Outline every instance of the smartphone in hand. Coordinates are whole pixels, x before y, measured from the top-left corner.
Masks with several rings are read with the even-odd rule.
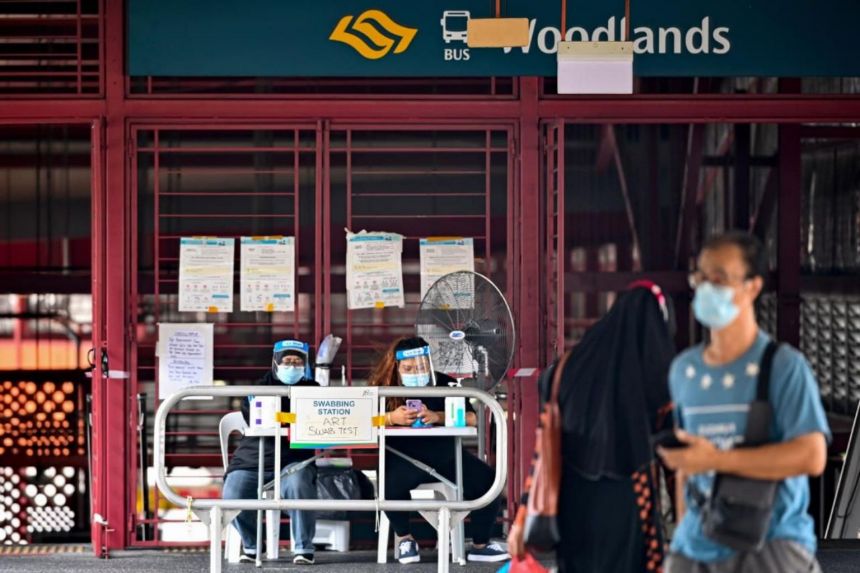
[[[424,408],[423,402],[419,399],[410,399],[406,401],[406,405],[407,409],[420,413]],[[432,425],[423,423],[419,416],[412,425],[413,428],[423,428],[432,427]]]
[[[674,429],[668,429],[657,433],[651,437],[651,441],[654,448],[659,447],[666,449],[677,449],[686,447],[689,445],[679,440]]]

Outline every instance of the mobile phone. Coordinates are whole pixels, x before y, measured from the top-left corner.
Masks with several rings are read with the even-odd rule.
[[[414,399],[410,400],[406,400],[406,405],[407,409],[420,413],[424,406],[422,401],[418,399]],[[416,419],[412,425],[413,428],[426,428],[433,426],[429,424],[424,424],[420,418],[416,418]]]
[[[661,447],[667,449],[675,449],[684,448],[689,445],[678,439],[674,429],[670,429],[668,430],[664,430],[652,436],[651,440],[654,447]]]

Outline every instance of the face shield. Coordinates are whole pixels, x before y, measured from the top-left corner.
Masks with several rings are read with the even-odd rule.
[[[295,384],[303,378],[312,378],[309,356],[309,346],[304,342],[292,340],[284,340],[275,344],[273,349],[272,370],[273,374],[284,384]]]
[[[432,362],[430,355],[430,346],[424,347],[397,351],[395,357],[398,363],[398,371],[401,382],[404,386],[411,387],[416,387],[427,386],[431,384],[435,385],[435,375],[433,371]]]

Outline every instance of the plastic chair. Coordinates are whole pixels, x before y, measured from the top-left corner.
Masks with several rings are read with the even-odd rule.
[[[223,468],[226,472],[229,462],[229,454],[228,447],[230,435],[234,432],[238,432],[243,435],[248,427],[241,413],[242,412],[231,412],[222,417],[219,423],[219,434]],[[231,521],[227,526],[225,545],[225,557],[229,563],[238,563],[241,555],[242,547],[241,538],[237,529]]]
[[[451,554],[452,562],[462,565],[466,565],[465,554],[465,546],[463,521],[469,512],[451,512]],[[410,492],[412,499],[440,499],[451,500],[455,499],[455,492],[453,488],[441,482],[430,482],[418,486]],[[378,538],[378,547],[377,564],[387,564],[388,542],[390,535],[390,522],[384,512],[380,515]],[[419,513],[434,529],[438,529],[438,511],[420,511]],[[395,542],[395,560],[398,556],[398,548]]]

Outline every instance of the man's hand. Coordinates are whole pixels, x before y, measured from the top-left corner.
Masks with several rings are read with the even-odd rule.
[[[658,453],[670,469],[680,471],[689,476],[716,470],[720,453],[716,446],[706,438],[689,434],[681,430],[676,430],[676,434],[679,440],[685,443],[686,447],[669,449],[661,447],[657,449]]]
[[[754,447],[743,447],[726,450],[719,450],[705,438],[690,435],[682,431],[676,431],[678,438],[689,446],[684,448],[674,449],[658,448],[659,455],[671,469],[680,470],[688,476],[709,471],[716,471],[759,480],[782,480],[790,477],[803,475],[820,476],[826,465],[827,446],[824,434],[820,432],[814,432],[796,437],[786,442],[772,443]]]
[[[425,406],[420,412],[419,416],[423,424],[428,425],[439,425],[443,423],[444,419],[443,414],[427,409]]]

